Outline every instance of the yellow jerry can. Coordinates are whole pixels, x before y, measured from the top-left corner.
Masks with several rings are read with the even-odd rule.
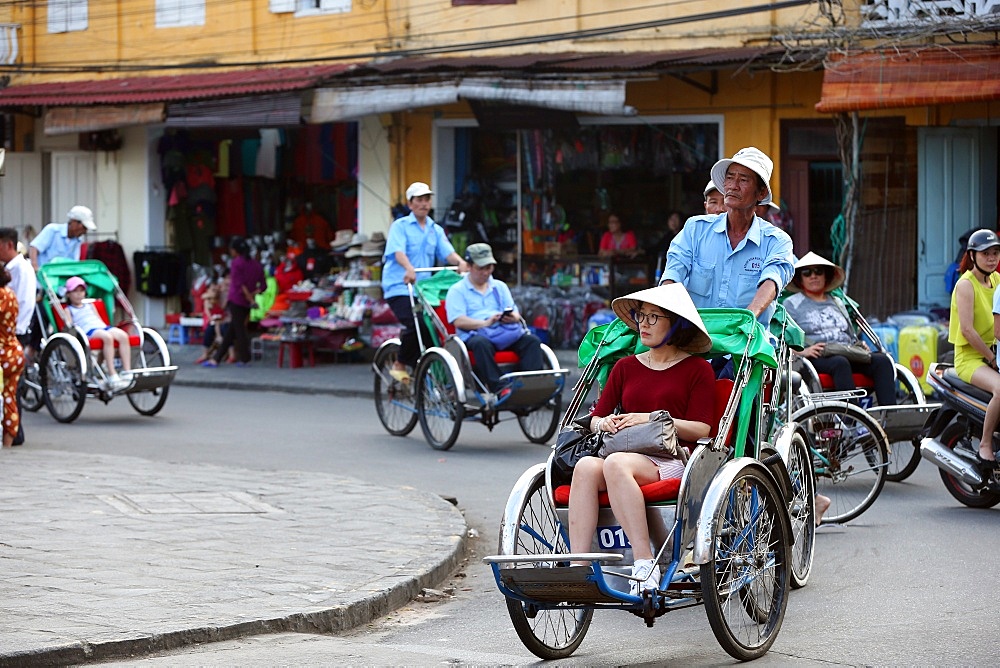
[[[939,332],[937,328],[931,325],[912,325],[901,328],[898,339],[899,362],[907,366],[919,380],[925,395],[930,395],[932,390],[925,377],[931,363],[937,362],[937,346]]]

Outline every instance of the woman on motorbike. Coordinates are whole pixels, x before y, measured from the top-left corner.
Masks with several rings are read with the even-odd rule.
[[[639,334],[641,343],[649,350],[620,359],[615,365],[592,413],[590,430],[614,433],[650,421],[650,412],[667,410],[673,418],[679,443],[690,447],[699,439],[709,436],[715,415],[715,377],[709,362],[691,353],[707,353],[712,344],[704,324],[684,286],[675,282],[614,299],[612,307],[617,316]],[[683,460],[616,451],[606,457],[584,457],[575,466],[571,486],[569,508],[569,532],[571,552],[589,552],[597,525],[600,492],[607,491],[612,509],[631,543],[634,559],[632,576],[641,580],[631,580],[631,594],[639,595],[642,589],[658,587],[660,576],[651,548],[644,500],[640,487],[660,480],[682,477],[685,466]]]
[[[993,299],[1000,277],[996,272],[1000,257],[1000,238],[991,230],[979,230],[970,236],[960,270],[961,275],[955,286],[952,297],[949,341],[955,345],[955,371],[962,380],[991,393],[992,397],[987,407],[977,458],[980,470],[988,475],[998,466],[993,450],[993,434],[1000,419],[1000,374],[998,370],[996,354],[987,342],[992,342],[994,334]]]

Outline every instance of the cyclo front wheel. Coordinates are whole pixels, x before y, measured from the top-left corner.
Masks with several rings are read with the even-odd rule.
[[[166,402],[169,394],[169,384],[136,392],[130,392],[126,395],[130,404],[140,414],[146,416],[154,416],[162,409]],[[133,349],[132,369],[137,370],[164,366],[167,358],[165,343],[156,340],[148,335],[144,337],[141,350]]]
[[[71,423],[79,416],[85,402],[87,390],[84,378],[84,370],[72,345],[66,339],[58,338],[49,341],[41,353],[40,374],[44,401],[52,417],[62,423]]]
[[[799,432],[792,435],[787,467],[792,493],[789,503],[789,513],[794,541],[792,547],[791,570],[791,586],[797,589],[806,586],[810,574],[813,561],[815,540],[815,484],[813,476],[811,455],[803,437]]]
[[[889,462],[886,479],[891,482],[900,482],[906,479],[914,473],[921,460],[921,456],[918,444],[911,440],[906,439],[892,442],[889,446]],[[906,378],[898,374],[896,395],[897,399],[897,405],[914,405],[918,404],[917,392],[923,392],[919,386],[915,388],[908,383]]]
[[[575,609],[560,607],[530,610],[519,600],[507,598],[506,605],[514,628],[519,638],[527,649],[543,660],[554,660],[568,657],[579,647],[587,632],[593,616],[593,609]],[[545,487],[545,473],[541,470],[528,487],[520,501],[517,514],[517,530],[508,534],[506,541],[502,536],[498,551],[504,555],[524,555],[569,553],[567,539]],[[545,567],[533,563],[530,568]]]
[[[449,450],[456,441],[465,415],[464,406],[458,399],[457,380],[445,355],[435,350],[430,350],[423,355],[418,363],[416,373],[416,409],[425,438],[432,448],[439,450]]]
[[[720,646],[733,657],[741,661],[757,659],[767,652],[777,637],[787,606],[790,587],[790,539],[781,515],[787,512],[785,501],[766,474],[753,467],[748,467],[738,474],[731,484],[715,519],[712,559],[701,566],[701,582],[707,617]]]
[[[374,392],[376,412],[383,426],[389,434],[396,436],[405,436],[411,432],[416,425],[418,417],[415,406],[412,378],[402,382],[395,379],[389,373],[397,359],[400,347],[398,342],[392,341],[379,347],[373,360],[374,372]]]
[[[842,523],[857,518],[873,504],[884,486],[888,466],[887,437],[878,422],[858,406],[847,402],[830,402],[808,405],[793,413],[792,420],[798,423],[800,431],[810,449],[815,472],[816,493],[830,498],[831,503],[821,523]]]

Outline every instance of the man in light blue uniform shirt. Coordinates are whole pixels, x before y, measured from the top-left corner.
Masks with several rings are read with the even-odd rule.
[[[416,182],[407,187],[406,196],[411,213],[394,221],[390,227],[383,257],[382,283],[383,297],[403,327],[398,357],[390,373],[397,381],[408,382],[410,377],[408,367],[412,369],[420,354],[419,345],[407,285],[429,277],[430,273],[422,272],[418,275],[415,269],[437,266],[446,262],[458,266],[461,272],[467,271],[467,265],[457,253],[442,229],[429,215],[432,191],[426,183]],[[430,340],[430,335],[421,321],[421,335],[425,342]]]
[[[722,189],[727,212],[714,216],[698,216],[690,218],[669,248],[662,283],[677,282],[684,284],[696,306],[700,308],[748,308],[764,325],[768,323],[775,309],[774,300],[794,275],[792,241],[784,231],[755,215],[755,206],[770,203],[772,196],[769,181],[773,167],[772,161],[758,149],[751,147],[739,150],[731,159],[720,160],[712,168],[712,181]]]
[[[70,209],[67,215],[67,223],[51,223],[47,225],[31,240],[29,248],[29,255],[32,265],[35,270],[56,258],[64,258],[72,260],[79,260],[82,243],[82,236],[88,231],[93,231],[97,230],[91,210],[83,205],[76,205]]]
[[[456,327],[457,334],[465,343],[471,354],[475,374],[489,392],[495,392],[501,398],[510,392],[509,388],[500,388],[500,368],[493,357],[497,350],[510,350],[518,355],[518,371],[538,370],[542,368],[543,358],[540,340],[519,324],[521,319],[508,286],[492,276],[496,263],[491,246],[485,243],[477,243],[468,246],[466,259],[470,265],[468,275],[450,287],[446,297],[447,320]]]

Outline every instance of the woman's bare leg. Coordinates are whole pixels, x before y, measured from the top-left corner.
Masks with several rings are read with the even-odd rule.
[[[979,449],[980,457],[987,460],[995,460],[992,445],[992,436],[1000,419],[1000,373],[987,366],[981,366],[973,372],[971,379],[973,385],[992,393],[992,397],[987,407]]]
[[[645,456],[632,453],[614,453],[605,458],[604,473],[610,502],[615,515],[631,544],[634,560],[652,559],[653,555],[651,550],[645,505],[640,486],[660,480],[658,467]]]
[[[599,493],[607,488],[604,476],[605,460],[598,457],[585,457],[578,462],[574,470],[571,486],[569,510],[569,532],[571,552],[589,552],[597,525],[599,509]],[[589,562],[573,562],[578,565],[589,565]]]

